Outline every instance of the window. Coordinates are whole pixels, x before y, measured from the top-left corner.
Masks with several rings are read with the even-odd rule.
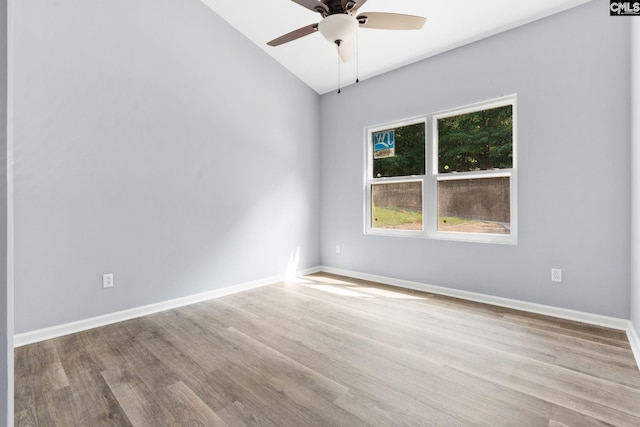
[[[370,234],[401,235],[419,237],[504,243],[516,243],[516,216],[515,95],[492,101],[367,129],[366,227],[365,231]]]

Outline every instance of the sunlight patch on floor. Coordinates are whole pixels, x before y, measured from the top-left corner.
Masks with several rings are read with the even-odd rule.
[[[314,284],[315,282],[311,280],[305,278],[299,277],[295,277],[295,278],[287,280],[283,280],[283,284],[287,287],[291,287],[292,288],[296,286],[297,285]]]
[[[358,286],[356,283],[343,280],[336,279],[328,277],[318,276],[310,276],[309,278],[315,282],[319,282],[324,283],[341,285],[354,286]]]
[[[425,298],[401,292],[397,292],[384,289],[374,288],[369,288],[359,287],[358,289],[361,291],[382,297],[395,299],[414,300],[424,300]]]
[[[313,285],[309,284],[304,286],[318,290],[342,296],[356,297],[365,298],[372,298],[375,296],[356,292],[351,290],[345,289],[339,287],[327,285]]]

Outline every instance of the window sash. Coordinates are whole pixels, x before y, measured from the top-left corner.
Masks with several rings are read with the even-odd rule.
[[[426,199],[425,186],[426,185],[425,176],[415,177],[415,176],[410,177],[377,178],[367,181],[365,213],[365,234],[395,235],[402,236],[426,237],[426,218],[427,213],[425,199]],[[392,184],[412,183],[417,182],[421,183],[422,193],[422,230],[411,230],[387,228],[373,227],[374,220],[373,213],[373,186],[379,185]]]
[[[427,222],[427,237],[433,239],[464,241],[512,244],[517,243],[517,196],[516,192],[517,184],[517,177],[515,169],[502,169],[504,170],[486,171],[479,171],[460,173],[434,174],[434,178],[431,182],[432,186],[430,190],[431,194],[435,194],[435,202],[431,205],[429,215],[436,220]],[[509,178],[509,188],[510,234],[482,233],[439,230],[438,224],[439,216],[438,185],[439,182],[462,180],[487,179],[490,178]]]

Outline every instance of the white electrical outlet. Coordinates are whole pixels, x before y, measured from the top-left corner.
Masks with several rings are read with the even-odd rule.
[[[111,273],[109,274],[103,274],[102,283],[103,288],[109,288],[113,287],[114,284],[113,279],[113,274]]]
[[[339,245],[336,245],[335,250],[337,254],[340,254],[341,253],[341,249]]]
[[[560,269],[552,269],[551,272],[551,278],[552,282],[562,282],[562,270]]]

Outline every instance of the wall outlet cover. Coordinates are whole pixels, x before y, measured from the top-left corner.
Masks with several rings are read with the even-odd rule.
[[[103,288],[109,288],[113,287],[113,274],[111,273],[109,274],[103,274],[102,281]]]

